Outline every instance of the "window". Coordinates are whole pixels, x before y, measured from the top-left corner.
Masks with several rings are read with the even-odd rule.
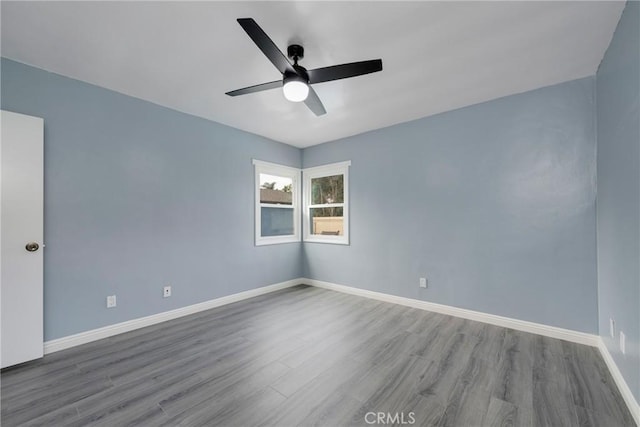
[[[304,240],[310,242],[317,242],[341,244],[349,244],[348,173],[350,161],[346,161],[307,169],[303,169],[304,183]]]
[[[254,160],[255,174],[255,242],[256,246],[263,245],[285,243],[300,241],[300,228],[299,195],[300,171],[295,168]]]

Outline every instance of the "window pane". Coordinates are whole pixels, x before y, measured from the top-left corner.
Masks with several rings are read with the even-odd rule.
[[[343,207],[334,207],[332,208],[310,208],[311,226],[311,234],[320,235],[337,235],[344,236],[344,230]]]
[[[284,208],[277,208],[261,207],[261,237],[274,236],[293,235],[294,233],[293,219],[294,209]]]
[[[263,203],[277,204],[292,205],[292,186],[293,180],[290,178],[260,173],[260,202]]]
[[[312,200],[311,204],[319,204],[340,203],[344,203],[344,175],[340,174],[341,175],[336,175],[317,178],[311,178]]]

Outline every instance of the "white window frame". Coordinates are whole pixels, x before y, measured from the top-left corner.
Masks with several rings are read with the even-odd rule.
[[[324,243],[350,245],[349,222],[349,168],[352,161],[344,161],[320,166],[303,169],[303,189],[304,193],[303,210],[303,233],[305,242]],[[321,235],[311,234],[310,213],[310,209],[320,207],[343,207],[343,235],[338,236],[328,235]],[[338,203],[319,205],[315,205],[311,204],[311,179],[318,178],[334,175],[344,175],[343,186],[343,203]]]
[[[299,169],[273,163],[253,159],[254,171],[255,213],[255,245],[258,246],[287,243],[300,242],[301,238],[300,225],[300,196],[301,172]],[[291,208],[287,205],[271,204],[261,203],[260,198],[260,175],[261,173],[289,178],[292,180],[292,203]],[[293,209],[293,221],[294,233],[291,235],[275,236],[261,236],[261,207]]]

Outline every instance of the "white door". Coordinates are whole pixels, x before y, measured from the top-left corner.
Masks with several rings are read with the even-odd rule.
[[[1,167],[0,240],[0,319],[1,323],[0,348],[0,366],[5,367],[41,357],[43,353],[43,119],[5,111],[1,111],[0,163]]]

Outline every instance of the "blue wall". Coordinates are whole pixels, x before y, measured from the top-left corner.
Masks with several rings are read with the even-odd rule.
[[[597,218],[598,253],[599,319],[600,334],[635,396],[636,401],[640,401],[640,3],[631,0],[626,6],[611,43],[597,72],[598,172]],[[620,329],[626,334],[626,355],[621,355],[618,342]],[[618,329],[615,339],[609,336],[609,317],[614,317]]]
[[[301,150],[130,97],[3,59],[2,64],[2,108],[45,118],[45,332],[47,340],[302,276],[592,333],[598,332],[598,287],[596,279],[596,135],[595,78],[582,79],[513,96]],[[605,274],[638,278],[629,261],[623,274],[614,263],[620,247],[604,254],[604,231],[611,233],[611,246],[620,245],[619,215],[634,215],[620,206],[638,206],[638,188],[617,179],[619,158],[629,163],[627,169],[637,184],[637,158],[617,146],[625,143],[633,148],[633,105],[637,121],[637,92],[627,90],[637,68],[622,73],[625,51],[637,33],[637,2],[627,9],[622,23],[598,75],[598,89],[599,104],[600,184],[611,187],[599,196],[600,270],[600,289],[601,331],[607,307],[616,307],[617,322],[628,333],[628,345],[637,355],[637,315],[630,290]],[[351,245],[295,244],[254,247],[252,158],[294,166],[307,167],[351,159]],[[104,308],[106,294],[118,294],[118,309]],[[161,286],[173,284],[174,297],[161,299]],[[417,277],[429,277],[429,289],[419,289]],[[625,199],[615,191],[623,187],[633,194]],[[603,151],[604,140],[621,141]]]
[[[591,333],[597,333],[596,238],[595,214],[596,179],[595,95],[594,78],[586,78],[493,101],[308,148],[303,151],[303,165],[308,167],[350,159],[351,246],[304,243],[304,273],[306,277]],[[425,290],[418,287],[418,277],[429,278],[429,288]]]
[[[254,184],[252,158],[300,167],[302,154],[299,149],[94,86],[3,59],[2,64],[2,109],[45,118],[45,339],[49,340],[75,333],[164,311],[266,285],[300,277],[300,244],[254,247]],[[118,307],[106,310],[106,295],[117,294]],[[173,285],[173,297],[162,299],[162,286]]]

